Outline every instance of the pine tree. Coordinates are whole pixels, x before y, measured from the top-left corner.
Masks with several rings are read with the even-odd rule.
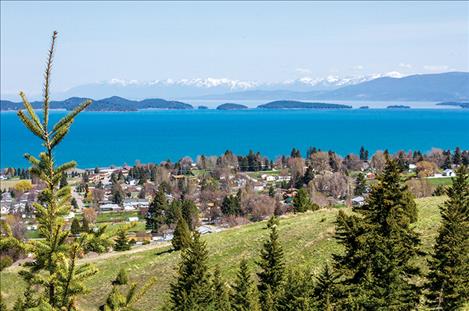
[[[114,247],[115,252],[116,251],[125,251],[130,250],[130,243],[128,238],[127,237],[127,228],[120,228],[118,231],[117,236]]]
[[[428,287],[429,291],[427,297],[429,301],[429,305],[433,308],[445,310],[455,310],[460,308],[468,301],[469,293],[469,171],[467,167],[461,166],[457,171],[452,186],[447,189],[448,199],[440,209],[442,220],[434,248],[434,252],[430,262],[430,269]]]
[[[228,289],[225,282],[222,278],[221,273],[219,267],[216,267],[213,275],[212,286],[212,291],[213,295],[212,302],[212,309],[217,310],[230,311],[231,309],[230,301],[229,297],[230,297]]]
[[[290,270],[286,275],[285,285],[278,301],[276,308],[276,310],[283,311],[294,311],[301,310],[305,311],[313,309],[314,303],[313,299],[314,281],[313,277],[308,269],[297,269]]]
[[[257,303],[256,287],[254,285],[248,266],[247,261],[244,259],[242,259],[240,265],[235,282],[232,287],[233,289],[231,296],[231,306],[233,310],[238,311],[245,311],[258,310],[259,307]]]
[[[313,180],[315,176],[314,175],[314,170],[312,165],[309,165],[307,168],[303,177],[303,183],[307,185]]]
[[[268,193],[270,197],[273,197],[271,198],[275,197],[275,192],[276,194],[275,187],[272,185],[270,185],[269,189],[269,193]]]
[[[182,216],[186,222],[188,226],[191,231],[195,229],[198,223],[199,218],[198,215],[199,212],[197,207],[193,201],[191,200],[185,199],[182,201],[181,210]]]
[[[176,281],[171,284],[170,294],[171,310],[201,310],[208,309],[212,303],[212,298],[210,276],[207,265],[208,255],[205,242],[200,240],[200,234],[194,231],[189,247],[182,251]]]
[[[419,247],[420,241],[411,224],[416,221],[416,205],[406,187],[401,184],[399,169],[396,161],[388,159],[382,175],[378,179],[378,183],[374,186],[364,206],[354,208],[356,215],[347,215],[342,211],[338,214],[337,223],[337,238],[345,249],[344,254],[334,256],[337,273],[344,277],[340,285],[340,290],[346,297],[339,302],[344,308],[400,310],[406,310],[413,309],[419,301],[419,291],[414,282],[420,271],[412,263],[419,254]]]
[[[116,278],[112,283],[114,285],[124,285],[128,284],[129,279],[127,271],[125,269],[121,268]]]
[[[28,295],[32,295],[33,291],[38,293],[42,302],[41,307],[56,309],[70,309],[77,296],[83,293],[86,289],[81,282],[97,271],[91,266],[86,264],[78,267],[76,263],[78,253],[83,252],[86,242],[85,236],[72,241],[66,239],[70,233],[65,227],[66,223],[64,217],[70,212],[71,190],[67,184],[60,188],[60,181],[67,171],[75,167],[76,163],[72,160],[57,167],[54,158],[54,150],[67,135],[76,116],[91,104],[90,100],[86,101],[78,106],[52,126],[49,122],[50,92],[50,79],[57,32],[52,34],[52,42],[49,50],[44,78],[43,103],[42,108],[43,114],[41,120],[27,99],[24,93],[20,92],[25,110],[19,110],[17,114],[19,118],[29,131],[40,139],[45,150],[39,154],[39,159],[27,153],[24,157],[31,163],[30,174],[42,181],[45,187],[39,195],[40,201],[34,203],[39,234],[45,239],[38,240],[30,244],[29,251],[33,254],[34,262],[30,264],[28,269],[21,271],[21,275],[28,284]],[[32,303],[33,299],[24,302]],[[33,304],[27,307],[35,307]]]
[[[172,242],[173,247],[176,251],[184,249],[188,247],[190,243],[191,239],[191,233],[187,224],[185,220],[182,216],[179,216],[178,219],[176,227],[174,231]]]
[[[313,204],[310,199],[306,189],[303,188],[298,190],[296,195],[293,199],[294,212],[298,213],[305,212],[309,210],[315,209]]]
[[[337,277],[332,271],[328,264],[326,264],[322,272],[317,278],[317,282],[314,288],[314,296],[316,301],[316,305],[317,309],[327,311],[332,311],[334,308],[335,301],[338,294],[337,285],[336,287]]]
[[[115,311],[134,310],[136,309],[132,306],[136,303],[143,297],[154,284],[157,280],[155,278],[151,278],[139,289],[137,289],[137,284],[135,283],[128,285],[128,278],[127,274],[125,270],[121,269],[118,274],[116,278],[112,283],[112,289],[106,300],[106,302],[104,305],[100,306],[99,310],[106,311]],[[123,294],[123,289],[125,289],[127,293]]]
[[[73,218],[71,226],[71,230],[70,228],[72,234],[77,235],[80,233],[81,229],[79,221],[77,218]]]
[[[168,203],[162,186],[160,186],[154,198],[149,207],[146,217],[145,216],[146,222],[146,226],[147,230],[151,230],[154,233],[158,233],[161,227],[166,221],[165,214],[168,209]]]
[[[19,296],[15,303],[13,307],[12,311],[24,311],[25,309],[24,303],[22,299]]]
[[[221,210],[224,215],[231,216],[229,215],[239,216],[241,213],[241,209],[239,197],[234,195],[229,195],[224,198],[224,199],[222,203]]]
[[[364,174],[360,172],[357,176],[355,183],[355,185],[354,194],[358,196],[362,195],[366,192],[367,188],[367,182]]]
[[[453,155],[453,161],[452,159],[453,164],[457,165],[461,165],[463,161],[462,156],[461,149],[458,147],[456,147],[456,148]]]
[[[90,231],[89,223],[86,217],[84,217],[82,218],[82,222],[81,231],[84,232],[85,232],[85,233]]]
[[[261,270],[257,275],[259,280],[258,289],[259,290],[261,307],[264,310],[270,306],[271,299],[274,307],[280,295],[280,292],[283,284],[285,267],[283,250],[278,239],[277,225],[275,224],[270,227],[270,232],[269,239],[265,242],[262,250],[261,251],[260,258],[258,265]]]

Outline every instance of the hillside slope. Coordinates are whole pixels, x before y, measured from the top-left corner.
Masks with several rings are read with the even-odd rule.
[[[136,252],[132,250],[114,255],[107,254],[91,259],[85,259],[86,262],[94,261],[99,271],[89,282],[90,293],[80,301],[80,307],[84,310],[96,310],[98,306],[104,302],[111,289],[110,283],[121,266],[131,271],[131,279],[141,284],[151,276],[157,277],[157,283],[143,298],[139,306],[143,310],[152,310],[159,309],[168,300],[166,294],[175,272],[175,268],[179,260],[179,252],[170,252],[168,247],[157,247]],[[325,263],[331,260],[331,253],[341,251],[334,239],[334,222],[339,209],[324,209],[319,211],[295,215],[289,215],[281,218],[279,230],[281,242],[283,246],[287,263],[310,267],[314,272],[318,272]],[[241,258],[247,258],[253,270],[262,244],[268,232],[265,228],[265,222],[260,222],[207,235],[203,237],[208,246],[211,267],[218,265],[224,277],[229,280],[233,279]],[[419,212],[419,220],[416,226],[417,230],[421,235],[424,250],[429,252],[437,232],[438,224],[440,220],[438,206],[444,201],[445,197],[432,197],[417,200]],[[24,285],[17,275],[18,267],[11,267],[1,273],[1,292],[10,307],[21,292]]]

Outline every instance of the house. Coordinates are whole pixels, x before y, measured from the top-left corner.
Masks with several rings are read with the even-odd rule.
[[[408,166],[408,170],[411,171],[415,171],[417,167],[415,164],[409,164]]]
[[[117,204],[109,203],[107,204],[103,204],[99,206],[100,210],[103,211],[116,211],[121,210],[121,207]]]
[[[362,196],[358,196],[353,198],[352,199],[352,205],[355,206],[360,206],[364,205],[365,201],[365,198]]]
[[[456,175],[452,169],[445,169],[443,172],[443,176],[451,177],[455,177]]]

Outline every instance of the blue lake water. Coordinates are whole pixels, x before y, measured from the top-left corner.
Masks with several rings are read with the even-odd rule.
[[[78,116],[69,134],[57,149],[56,158],[61,163],[71,159],[76,160],[81,168],[112,165],[133,164],[137,159],[143,163],[157,162],[167,159],[176,160],[184,156],[191,156],[194,160],[198,154],[218,155],[229,149],[238,154],[245,154],[251,149],[273,158],[283,154],[289,154],[293,147],[298,148],[304,153],[308,146],[315,146],[324,150],[333,150],[342,155],[352,152],[357,153],[362,144],[371,152],[387,149],[393,152],[402,149],[428,151],[433,147],[445,149],[453,149],[457,146],[469,150],[469,110],[457,109],[422,109],[392,110],[388,109],[350,110],[251,110],[243,111],[220,111],[214,110],[114,112],[85,112]],[[27,131],[13,112],[1,112],[0,116],[1,126],[1,150],[0,167],[26,167],[27,163],[22,155],[27,152],[37,155],[41,150],[40,140]],[[53,122],[66,113],[62,111],[53,111],[51,117]]]

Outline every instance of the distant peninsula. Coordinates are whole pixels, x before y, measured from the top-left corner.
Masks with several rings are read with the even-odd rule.
[[[248,109],[248,107],[244,105],[240,104],[232,103],[225,103],[220,105],[215,109],[220,110],[239,110]]]
[[[469,107],[469,102],[440,102],[442,103],[438,103],[435,105],[442,106],[452,106],[464,108],[468,109]]]
[[[209,109],[207,106],[201,105],[200,106],[199,105],[197,109],[201,110],[205,110]]]
[[[391,105],[386,107],[388,108],[386,109],[408,109],[412,108],[410,106],[402,105]]]
[[[136,111],[144,109],[161,109],[182,110],[193,109],[192,105],[177,101],[169,101],[162,99],[155,98],[153,99],[146,99],[139,101],[131,100],[116,96],[111,97],[98,100],[93,100],[93,103],[87,109],[87,111]],[[89,98],[72,97],[62,101],[51,101],[50,106],[51,109],[57,109],[72,110],[80,104]],[[15,102],[4,100],[0,100],[0,111],[7,111],[16,110],[24,108],[22,102]],[[40,109],[42,106],[42,102],[38,101],[31,102],[34,109]]]
[[[275,101],[260,105],[256,108],[265,109],[350,109],[353,107],[347,105],[316,102],[308,102],[294,101],[282,100],[280,101]]]

